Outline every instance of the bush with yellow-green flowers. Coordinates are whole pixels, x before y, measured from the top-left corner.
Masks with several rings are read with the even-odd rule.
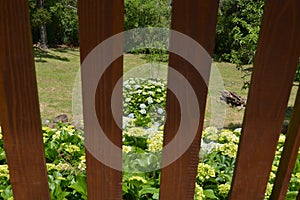
[[[227,130],[219,130],[213,127],[209,127],[203,130],[200,154],[200,162],[198,167],[197,184],[202,190],[205,197],[201,199],[216,199],[223,200],[228,199],[234,169],[235,159],[237,154],[239,139],[241,133],[241,129],[237,129],[233,131]],[[275,157],[265,195],[265,199],[269,199],[271,193],[279,163],[286,135],[281,134],[279,140]],[[300,152],[299,150],[298,158],[293,172],[286,199],[293,200],[291,199],[296,199],[300,185],[300,181],[299,177],[300,173]]]
[[[155,200],[159,199],[160,174],[161,156],[163,144],[163,126],[142,127],[138,127],[131,121],[132,119],[127,119],[127,125],[123,131],[123,171],[122,187],[124,200]],[[42,129],[45,151],[46,162],[51,199],[54,200],[72,200],[87,199],[85,154],[84,150],[83,131],[77,129],[73,126],[65,124],[59,124],[54,128],[44,127]],[[234,168],[235,161],[241,129],[237,129],[233,131],[227,130],[220,130],[210,127],[203,130],[199,163],[197,171],[194,200],[207,200],[212,199],[223,200],[228,199]],[[13,199],[13,195],[9,177],[9,170],[6,161],[1,131],[0,133],[0,199]],[[265,199],[269,199],[271,193],[279,163],[285,139],[285,135],[281,135],[279,141],[268,184],[266,190]],[[292,175],[286,199],[290,200],[295,199],[300,186],[300,152],[299,152],[294,171]]]
[[[58,124],[56,128],[43,127],[42,130],[47,170],[48,172],[48,180],[50,191],[51,200],[63,200],[67,199],[70,200],[87,199],[85,167],[85,156],[83,138],[83,132],[75,129],[74,126],[63,124]],[[9,172],[5,157],[5,153],[3,147],[3,142],[1,132],[0,135],[0,199],[13,199],[13,195],[9,177]]]

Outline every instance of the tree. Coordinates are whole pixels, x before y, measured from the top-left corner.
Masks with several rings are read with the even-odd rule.
[[[260,28],[263,12],[264,0],[221,0],[219,10],[219,17],[217,26],[216,43],[214,58],[219,61],[224,61],[231,62],[237,64],[237,68],[243,72],[243,77],[246,78],[244,87],[247,88],[249,84],[246,77],[247,77],[250,71],[243,66],[248,65],[253,63],[254,58],[257,45]]]
[[[47,37],[46,24],[44,23],[43,22],[40,26],[40,32],[41,42],[41,46],[39,46],[43,49],[47,49],[48,48],[47,45]],[[40,10],[44,10],[44,0],[38,0],[38,7]],[[47,20],[43,21],[46,22],[46,21]]]
[[[125,0],[125,30],[134,29],[134,28],[151,27],[158,27],[169,28],[170,26],[170,0]]]
[[[47,48],[47,41],[49,45],[67,44],[78,45],[78,27],[77,4],[77,0],[37,0],[29,0],[30,10],[30,16],[32,28],[34,42],[40,42],[42,48]]]
[[[37,4],[35,1],[31,0],[29,2],[30,8],[31,24],[33,28],[39,28],[40,30],[40,43],[41,43],[40,47],[44,49],[47,49],[47,33],[46,24],[47,24],[51,22],[51,14],[48,10],[44,8],[44,0],[38,0]]]

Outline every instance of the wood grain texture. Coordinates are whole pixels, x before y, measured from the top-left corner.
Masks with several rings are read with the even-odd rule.
[[[29,16],[27,0],[2,0],[0,3],[0,120],[2,128],[4,144],[10,173],[10,178],[14,195],[14,199],[19,200],[46,199],[50,199],[44,153],[38,97],[36,77],[33,59],[33,52],[30,27],[29,24]]]
[[[98,0],[79,0],[79,23],[80,43],[81,61],[82,63],[89,53],[99,44],[106,39],[118,33],[123,31],[124,15],[124,1]],[[119,108],[120,111],[114,119],[111,113],[111,95],[115,85],[122,75],[123,67],[123,57],[120,57],[111,64],[108,70],[106,70],[98,85],[97,93],[95,94],[96,104],[96,112],[100,123],[108,138],[116,145],[121,148],[122,146],[122,136],[121,131],[115,123],[115,120],[120,122],[122,119],[122,107]],[[99,200],[122,199],[122,172],[108,167],[96,159],[91,152],[86,151],[87,167],[87,175],[88,197],[91,200]],[[82,76],[82,82],[90,78]],[[122,93],[122,87],[116,88],[115,89]],[[85,141],[90,139],[88,135],[85,135]],[[119,98],[120,104],[122,106],[122,98]],[[114,49],[107,49],[108,53]],[[84,116],[84,120],[86,120],[88,116]],[[88,98],[86,103],[91,100]],[[123,163],[121,159],[119,163]]]
[[[300,90],[298,90],[296,99],[290,123],[289,124],[288,130],[283,150],[280,161],[274,184],[272,193],[270,199],[286,200],[286,195],[290,181],[291,176],[294,169],[296,160],[298,155],[299,145],[300,147]]]
[[[258,46],[255,57],[254,66],[247,103],[242,131],[234,175],[230,195],[230,200],[239,200],[243,199],[256,200],[264,199],[265,190],[270,173],[283,120],[299,57],[300,47],[300,1],[296,0],[288,0],[284,1],[278,0],[266,1],[265,9]],[[264,101],[269,98],[272,101]]]
[[[167,200],[171,199],[178,200],[186,200],[194,198],[194,193],[196,176],[199,159],[199,153],[206,101],[208,88],[204,80],[209,78],[210,64],[201,67],[206,69],[209,72],[203,77],[194,69],[192,65],[183,58],[173,53],[170,53],[169,66],[175,69],[189,81],[195,92],[198,100],[199,105],[188,105],[192,110],[194,106],[198,106],[200,110],[200,119],[195,119],[191,116],[184,120],[192,122],[196,120],[199,124],[196,136],[186,152],[176,161],[162,169],[160,191],[160,200]],[[211,56],[213,51],[215,37],[217,16],[218,0],[174,0],[172,12],[172,21],[171,28],[184,34],[197,41]],[[164,134],[164,147],[175,137],[181,119],[181,114],[180,107],[175,95],[169,89],[167,92],[167,107],[166,105],[167,119]],[[196,58],[200,55],[193,55],[193,51],[192,47],[188,47],[183,44],[182,48],[187,48],[183,51],[191,52],[190,56]],[[170,76],[169,70],[168,85],[172,84],[176,84],[176,80]],[[172,40],[172,35],[171,33],[170,46],[175,45],[176,41]],[[186,89],[179,91],[186,98],[190,97],[185,95]],[[163,163],[166,162],[167,155],[163,153]],[[176,145],[180,148],[180,142]],[[187,132],[186,134],[192,134]]]

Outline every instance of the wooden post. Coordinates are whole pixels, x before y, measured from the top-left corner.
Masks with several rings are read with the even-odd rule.
[[[280,162],[276,176],[274,185],[272,193],[269,199],[285,200],[292,173],[294,169],[296,160],[298,155],[298,152],[300,144],[300,90],[298,89],[297,95],[294,107],[292,116],[290,121],[286,138],[283,151],[281,157]]]
[[[295,74],[298,62],[300,49],[300,1],[296,0],[287,0],[285,1],[277,0],[266,1],[265,10],[258,46],[255,57],[254,65],[243,125],[234,175],[230,195],[230,200],[252,199],[259,200],[264,198],[264,196],[272,165],[283,120]]]
[[[211,60],[206,64],[199,66],[193,66],[183,58],[174,53],[170,53],[169,66],[173,68],[183,75],[193,88],[198,100],[198,105],[187,105],[190,109],[200,109],[200,119],[196,119],[191,115],[185,120],[192,123],[197,122],[198,126],[196,136],[184,154],[177,160],[168,166],[162,169],[160,191],[160,199],[165,200],[171,199],[178,200],[186,200],[194,198],[194,193],[196,176],[199,159],[199,153],[202,129],[203,128],[204,116],[208,88],[207,83],[209,76]],[[213,51],[215,38],[218,6],[218,0],[174,0],[173,4],[171,29],[182,33],[188,36],[197,42],[206,50],[208,55],[212,55]],[[167,92],[167,121],[165,126],[164,147],[174,138],[181,120],[181,114],[180,107],[175,95],[169,89]],[[188,56],[190,56],[194,59],[201,59],[198,54],[193,55],[194,50],[193,47],[188,47],[184,44],[180,45],[176,44],[176,39],[172,38],[171,32],[170,47],[171,49],[177,46],[186,52],[190,52]],[[169,69],[168,84],[176,83],[176,77],[172,76]],[[199,67],[208,74],[199,74],[194,67]],[[185,89],[178,91],[186,98],[191,98],[185,95]],[[163,151],[163,165],[168,157]],[[185,99],[183,104],[187,104],[187,99]],[[178,148],[183,144],[177,143]],[[183,134],[193,134],[187,132]]]
[[[80,42],[81,62],[83,63],[91,51],[102,42],[112,36],[123,31],[124,15],[124,1],[98,0],[79,0],[79,24]],[[95,105],[96,112],[99,122],[107,137],[113,143],[120,148],[122,147],[122,136],[121,129],[116,125],[115,120],[120,123],[122,119],[122,99],[120,96],[118,110],[120,111],[115,118],[112,116],[111,103],[111,96],[115,85],[122,75],[123,69],[123,55],[113,62],[110,66],[104,73],[98,85],[97,92],[90,98],[95,98]],[[122,172],[115,169],[110,168],[93,156],[93,152],[90,152],[88,148],[86,148],[87,170],[87,176],[88,196],[90,200],[99,200],[122,199]],[[96,124],[90,124],[89,117],[90,113],[85,112],[87,108],[94,100],[92,99],[87,99],[85,95],[83,98],[83,103],[85,130]],[[83,88],[89,90],[86,84],[91,77],[84,73],[82,73],[82,78]],[[92,135],[85,132],[85,139],[86,143],[93,140]],[[103,55],[98,55],[99,61],[99,67],[104,68],[101,64],[101,59],[104,59]],[[110,46],[108,47],[106,52],[113,54],[114,48]],[[114,89],[118,91],[118,93],[122,94],[122,86]],[[120,150],[120,166],[122,166],[121,154]],[[118,46],[122,47],[123,43],[119,43]],[[111,151],[111,149],[106,149],[106,151]],[[112,152],[110,153],[114,154],[117,152]],[[100,149],[105,147],[99,147]]]
[[[3,133],[4,145],[10,174],[10,178],[15,199],[29,200],[38,199],[50,199],[44,153],[38,97],[37,88],[36,77],[33,59],[33,51],[29,21],[29,16],[27,0],[2,0],[0,4],[0,120]]]

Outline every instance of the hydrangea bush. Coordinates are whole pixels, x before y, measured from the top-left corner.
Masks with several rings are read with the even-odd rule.
[[[133,119],[136,126],[145,127],[150,127],[153,125],[159,126],[163,125],[165,118],[166,93],[166,81],[159,79],[151,79],[133,78],[124,81],[123,88],[123,114],[127,117]]]
[[[159,200],[160,171],[161,161],[161,155],[163,144],[163,133],[165,116],[166,94],[166,82],[159,79],[140,79],[132,78],[125,81],[123,87],[124,102],[123,113],[123,177],[122,181],[123,199],[134,200]],[[51,199],[56,200],[62,200],[66,199],[70,200],[87,199],[85,153],[83,138],[83,131],[75,129],[75,127],[70,125],[60,123],[56,128],[43,127],[42,131],[46,158]],[[219,130],[213,127],[209,127],[203,131],[195,187],[195,200],[217,199],[221,200],[228,199],[234,168],[235,160],[237,153],[241,129],[232,130]],[[12,190],[10,184],[8,167],[6,161],[1,132],[0,129],[0,199],[13,199]],[[282,150],[285,139],[285,135],[281,135],[279,141],[265,196],[268,200],[271,193],[279,163]],[[287,195],[287,199],[291,200],[296,198],[297,193],[300,187],[300,151],[298,157],[296,164],[291,180]]]
[[[46,157],[51,199],[55,200],[72,199],[87,199],[85,164],[85,157],[82,131],[76,129],[71,125],[60,124],[55,128],[44,127],[42,130]],[[130,166],[132,171],[137,170],[143,171],[152,167],[155,169],[160,166],[161,159],[160,154],[162,150],[163,134],[161,130],[153,128],[147,128],[137,127],[129,120],[127,127],[123,132],[123,166],[129,167],[123,174],[123,199],[159,199],[160,171],[156,170],[151,172],[137,173],[130,172]],[[219,130],[211,127],[204,130],[195,186],[195,200],[216,199],[227,199],[231,184],[240,133],[240,129],[232,131],[228,130]],[[12,191],[9,179],[8,167],[6,162],[2,139],[0,139],[0,181],[0,199],[13,199]],[[266,192],[265,199],[269,199],[274,181],[285,139],[285,135],[281,135],[279,141]],[[296,199],[297,192],[300,187],[300,157],[299,155],[292,176],[287,195],[288,200]]]
[[[228,199],[234,169],[235,159],[237,154],[239,138],[240,137],[241,129],[237,129],[233,131],[227,130],[219,130],[212,127],[204,129],[200,155],[200,162],[198,167],[197,184],[196,191],[200,189],[203,192],[199,195],[195,194],[195,199],[199,200],[206,199]],[[265,195],[265,199],[269,199],[273,186],[280,159],[281,154],[286,136],[282,134],[279,139],[277,149]],[[287,194],[287,199],[289,200],[296,199],[300,185],[299,172],[300,174],[300,149],[299,151],[298,158],[294,169]]]

